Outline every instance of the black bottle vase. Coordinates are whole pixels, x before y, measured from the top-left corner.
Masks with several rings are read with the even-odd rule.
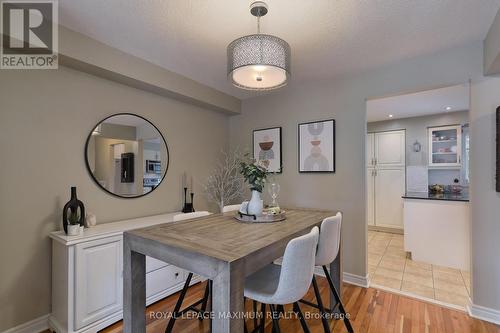
[[[72,214],[74,214],[80,209],[79,221],[78,222],[80,226],[84,226],[85,216],[85,208],[83,202],[77,199],[76,187],[71,187],[71,196],[70,200],[66,203],[63,209],[63,227],[66,234],[67,234],[67,227],[69,223],[68,218],[68,210],[70,210]]]

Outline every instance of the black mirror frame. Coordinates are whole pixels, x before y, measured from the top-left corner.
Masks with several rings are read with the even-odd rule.
[[[123,199],[135,199],[143,197],[150,194],[156,190],[163,182],[166,177],[168,170],[170,162],[170,154],[167,141],[160,130],[150,121],[144,117],[136,114],[130,113],[117,113],[106,117],[97,123],[91,130],[86,140],[84,151],[85,161],[87,170],[96,185],[101,189],[115,197]],[[116,194],[103,187],[94,176],[90,166],[87,154],[89,142],[92,136],[92,132],[97,126],[105,121],[110,118],[116,116],[121,116],[124,115],[134,116],[142,119],[148,123],[156,129],[160,135],[162,139],[165,144],[167,156],[167,161],[165,171],[162,176],[162,178],[157,186],[147,193],[139,194],[141,195],[127,197]]]

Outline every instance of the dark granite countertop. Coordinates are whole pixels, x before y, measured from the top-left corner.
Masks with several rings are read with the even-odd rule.
[[[407,192],[402,198],[409,199],[416,199],[433,200],[456,201],[469,202],[469,196],[467,191],[458,194],[454,193],[439,193],[417,192]]]

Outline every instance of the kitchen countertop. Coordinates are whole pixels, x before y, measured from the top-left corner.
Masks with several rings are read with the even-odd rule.
[[[469,202],[469,194],[465,191],[459,194],[451,193],[439,193],[417,192],[407,192],[402,198],[409,199],[417,199],[432,200],[455,201]]]

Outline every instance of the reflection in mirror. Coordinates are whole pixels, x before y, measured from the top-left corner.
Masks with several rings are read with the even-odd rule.
[[[119,114],[108,117],[98,124],[89,135],[86,146],[86,158],[87,166],[94,179],[104,190],[121,197],[136,197],[144,195],[152,191],[161,183],[167,171],[169,160],[167,144],[163,136],[154,125],[142,117],[131,114]]]

